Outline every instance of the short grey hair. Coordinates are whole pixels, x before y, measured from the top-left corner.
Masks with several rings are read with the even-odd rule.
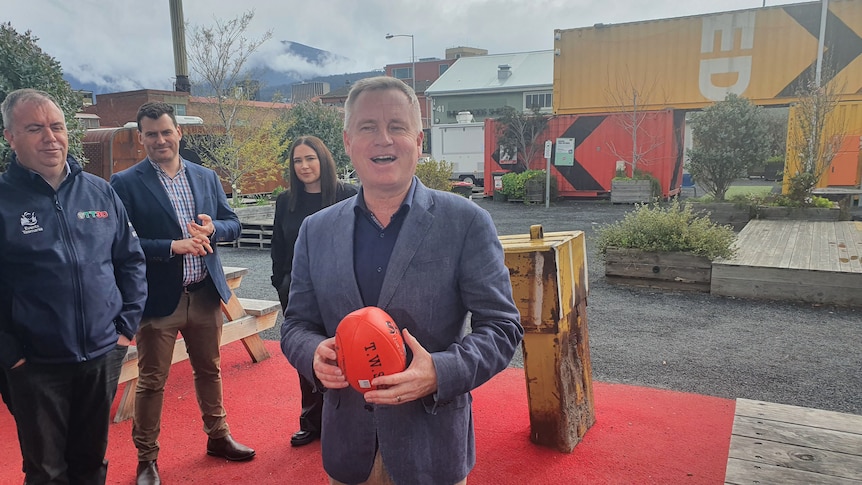
[[[345,105],[344,130],[348,129],[351,112],[357,99],[362,92],[376,90],[396,90],[406,95],[414,113],[414,122],[418,131],[422,132],[422,127],[421,112],[419,102],[415,92],[411,87],[399,79],[387,76],[376,76],[378,77],[365,78],[355,82],[349,92]]]
[[[14,121],[13,111],[16,106],[22,103],[34,101],[41,105],[45,103],[52,103],[62,112],[62,108],[53,96],[46,92],[39,90],[28,88],[24,88],[13,91],[7,95],[0,106],[0,113],[2,113],[3,124],[5,129],[11,129]]]

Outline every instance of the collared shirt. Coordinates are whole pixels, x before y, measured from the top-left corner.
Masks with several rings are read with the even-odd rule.
[[[354,268],[356,280],[365,306],[377,306],[384,279],[393,250],[399,234],[410,208],[415,190],[415,179],[400,208],[392,217],[389,223],[385,228],[368,209],[364,200],[364,192],[361,188],[355,209],[356,216],[354,238]]]
[[[193,195],[186,174],[185,161],[180,158],[180,168],[176,175],[172,178],[157,164],[150,160],[148,161],[156,171],[174,210],[185,239],[190,237],[186,223],[196,221],[196,214]],[[207,272],[203,257],[185,253],[183,257],[183,287],[201,281],[207,276]]]
[[[65,167],[64,171],[63,178],[60,183],[62,183],[71,173],[71,168],[67,160],[65,163]],[[33,174],[37,175],[50,184],[43,176],[39,173],[33,170],[28,168],[29,172]],[[20,160],[18,163],[20,164]]]

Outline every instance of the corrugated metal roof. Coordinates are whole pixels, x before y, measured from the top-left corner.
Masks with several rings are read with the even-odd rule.
[[[553,85],[553,64],[554,56],[552,50],[518,53],[462,57],[451,66],[424,92],[428,95],[453,94],[463,94],[473,92],[490,92],[521,91],[526,89],[545,88],[550,89]],[[498,74],[500,64],[510,66],[511,75],[505,79],[499,79]]]

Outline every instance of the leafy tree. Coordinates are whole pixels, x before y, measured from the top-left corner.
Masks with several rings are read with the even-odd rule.
[[[767,158],[780,157],[783,161],[787,148],[788,108],[768,108],[764,110],[764,120],[766,132],[767,146]]]
[[[445,191],[452,191],[452,185],[451,181],[453,170],[453,164],[444,160],[439,161],[432,159],[425,161],[421,161],[417,164],[416,171],[416,175],[425,186],[434,189]]]
[[[238,203],[242,190],[243,179],[253,174],[257,177],[272,177],[280,172],[284,149],[271,151],[284,144],[273,130],[280,127],[274,105],[269,107],[252,106],[249,90],[241,88],[252,84],[246,70],[247,60],[261,45],[272,37],[272,30],[255,39],[246,38],[246,31],[255,13],[249,11],[228,21],[216,19],[214,25],[190,27],[189,55],[191,68],[199,78],[198,83],[202,89],[212,95],[212,102],[208,108],[203,109],[209,136],[189,137],[189,146],[200,154],[205,164],[220,173],[230,184],[233,194],[233,200]]]
[[[38,39],[29,30],[20,35],[12,26],[10,22],[0,23],[0,103],[12,91],[23,88],[34,88],[50,93],[59,103],[65,115],[69,134],[70,152],[81,161],[81,139],[83,132],[74,116],[81,104],[79,99],[68,84],[62,77],[62,69],[58,61],[41,50],[37,43]],[[0,172],[4,169],[11,151],[5,139],[0,138]],[[0,118],[0,132],[4,128]]]
[[[719,201],[723,200],[730,185],[735,179],[746,175],[750,167],[765,160],[767,153],[767,136],[761,108],[751,104],[748,100],[730,92],[723,101],[719,101],[693,116],[691,121],[694,138],[694,147],[689,153],[689,170],[695,180]]]
[[[496,118],[498,122],[498,143],[501,148],[501,158],[507,157],[516,158],[515,171],[520,172],[528,169],[530,160],[544,147],[537,140],[539,136],[547,127],[549,117],[541,114],[538,107],[533,107],[530,112],[525,112],[506,105],[502,110],[502,114]]]
[[[234,192],[233,197],[234,206],[240,204],[240,196],[250,186],[262,186],[280,176],[285,161],[287,146],[281,135],[285,131],[286,123],[278,116],[272,113],[269,117],[259,118],[253,123],[244,123],[233,128],[231,138],[212,132],[197,134],[184,134],[184,138],[190,147],[199,155],[206,165],[213,167],[229,182]],[[212,162],[216,160],[237,160],[237,164],[231,167],[230,171]]]
[[[294,106],[283,115],[288,125],[282,139],[288,142],[302,136],[312,135],[321,139],[332,154],[339,173],[347,173],[351,168],[351,162],[345,151],[343,143],[343,116],[337,108],[313,101],[305,101]]]

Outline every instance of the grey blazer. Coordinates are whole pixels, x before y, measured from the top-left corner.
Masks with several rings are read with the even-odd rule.
[[[391,315],[400,328],[407,328],[431,354],[437,371],[438,387],[436,394],[398,406],[367,405],[361,394],[349,388],[324,392],[322,451],[324,468],[330,476],[344,483],[365,482],[372,466],[378,441],[384,464],[397,484],[452,484],[465,478],[476,462],[470,393],[508,365],[523,335],[499,238],[488,213],[463,197],[426,188],[414,177],[416,186],[412,204],[396,242],[384,280],[378,305]],[[290,363],[314,383],[312,364],[314,351],[321,341],[333,335],[340,320],[348,313],[364,306],[354,273],[353,237],[358,196],[329,207],[307,218],[301,228],[295,250],[289,301],[281,331],[281,346]],[[466,316],[471,313],[469,334]]]

